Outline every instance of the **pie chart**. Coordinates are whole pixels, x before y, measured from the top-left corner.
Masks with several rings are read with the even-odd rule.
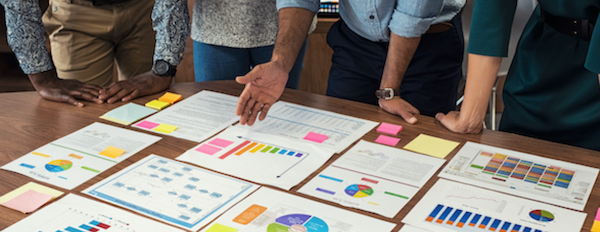
[[[267,228],[267,232],[283,232],[281,231],[290,232],[328,232],[329,230],[328,225],[321,219],[317,217],[311,215],[303,214],[288,214],[277,218],[274,223],[271,223]]]
[[[543,210],[534,210],[529,213],[529,214],[531,218],[537,221],[545,222],[549,222],[554,220],[555,219],[553,214],[547,211]]]
[[[345,193],[352,197],[356,198],[360,198],[367,197],[372,195],[374,191],[370,186],[357,184],[354,184],[349,186],[345,189]]]
[[[47,170],[50,172],[61,172],[70,169],[72,166],[73,165],[71,161],[65,160],[54,160],[45,165],[46,170]]]

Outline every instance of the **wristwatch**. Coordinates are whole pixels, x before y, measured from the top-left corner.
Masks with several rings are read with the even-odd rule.
[[[171,64],[166,61],[162,60],[156,60],[152,68],[152,72],[156,75],[161,76],[175,76],[177,69],[176,71],[176,66],[171,65]]]
[[[375,91],[375,94],[378,99],[382,99],[389,100],[396,96],[399,96],[400,94],[400,89],[384,88],[386,89],[380,89]]]

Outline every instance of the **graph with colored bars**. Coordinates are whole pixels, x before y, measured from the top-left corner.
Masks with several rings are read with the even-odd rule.
[[[64,229],[65,232],[83,232],[88,231],[92,232],[107,231],[111,226],[94,220],[86,224],[83,224],[77,227],[72,227],[70,226]],[[63,232],[63,230],[58,230],[55,232]]]
[[[256,142],[248,140],[245,140],[239,144],[226,152],[222,154],[217,158],[224,159],[232,155],[240,156],[246,153],[266,153],[289,156],[290,157],[302,158],[306,153],[295,151],[275,145],[269,145],[264,143]],[[215,138],[197,148],[196,151],[210,155],[213,155],[226,148],[235,142],[220,138]]]
[[[546,188],[557,187],[567,189],[576,171],[574,171],[551,165],[546,165],[517,158],[502,154],[483,151],[481,151],[475,158],[470,165],[471,168],[478,169],[483,173],[493,175],[492,179],[500,181],[505,181],[510,178],[518,179],[530,183]]]
[[[521,225],[516,222],[511,222],[477,213],[475,213],[465,210],[438,204],[427,217],[424,221],[441,225],[454,230],[461,231],[477,231],[481,232],[486,231],[511,232],[543,232],[543,230]],[[549,222],[555,219],[551,213],[544,210],[534,210],[529,213],[530,219],[540,222]]]

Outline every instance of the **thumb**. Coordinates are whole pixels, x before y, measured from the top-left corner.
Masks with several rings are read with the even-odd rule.
[[[402,110],[399,113],[399,114],[404,120],[410,124],[415,124],[417,122],[417,118],[413,115],[414,114],[408,111]]]
[[[235,81],[241,84],[246,84],[252,82],[259,77],[260,77],[255,69],[253,69],[245,75],[244,76],[240,76],[236,77]]]

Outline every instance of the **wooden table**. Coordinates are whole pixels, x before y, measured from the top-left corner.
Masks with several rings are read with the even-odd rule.
[[[40,98],[36,92],[0,93],[0,165],[3,165],[27,153],[52,141],[67,135],[85,126],[97,121],[117,126],[122,126],[99,118],[99,116],[125,103],[105,104],[87,103],[85,107],[79,108],[62,103],[47,101]],[[343,114],[376,121],[402,125],[404,128],[398,136],[402,139],[396,147],[401,148],[421,133],[427,134],[462,143],[446,159],[451,159],[465,142],[472,141],[494,146],[600,168],[600,152],[560,144],[497,131],[485,130],[481,133],[468,135],[452,133],[431,117],[419,116],[417,125],[409,125],[400,118],[387,113],[376,106],[293,90],[286,89],[281,99],[286,101]],[[82,190],[139,160],[150,154],[156,154],[174,159],[197,144],[193,142],[164,135],[162,140],[70,191],[36,181],[47,186],[81,195]],[[204,89],[235,95],[239,94],[244,87],[232,81],[218,81],[199,83],[175,83],[168,91],[182,94],[184,98]],[[346,209],[398,224],[394,231],[399,230],[402,225],[401,220],[435,182],[438,178],[434,176],[416,196],[393,219],[351,208]],[[0,196],[32,180],[28,177],[4,170],[0,170]],[[600,203],[600,186],[596,183],[584,212],[588,214],[583,228],[588,231],[591,227],[595,213]],[[26,217],[23,213],[0,206],[0,230]],[[143,104],[161,95],[162,93],[135,99],[135,103]],[[374,129],[362,138],[373,142],[378,134]],[[293,194],[313,176],[309,177],[289,192]],[[315,198],[307,197],[313,200],[343,208],[345,207]],[[341,155],[335,154],[319,171]],[[128,129],[142,131],[135,128],[127,127]]]

